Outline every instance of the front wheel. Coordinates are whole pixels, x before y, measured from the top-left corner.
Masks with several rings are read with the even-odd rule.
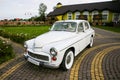
[[[64,56],[61,66],[63,70],[68,70],[72,67],[74,60],[74,55],[72,50],[67,50]]]

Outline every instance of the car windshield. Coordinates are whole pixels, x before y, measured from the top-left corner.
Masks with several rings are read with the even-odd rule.
[[[75,32],[76,31],[77,23],[75,22],[56,22],[53,27],[52,30],[53,31],[64,31]]]

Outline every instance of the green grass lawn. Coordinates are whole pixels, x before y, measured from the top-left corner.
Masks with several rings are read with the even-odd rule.
[[[12,27],[11,26],[9,27],[0,27],[0,36],[2,36],[6,38],[8,38],[15,42],[22,44],[27,40],[33,38],[37,37],[37,36],[49,31],[50,26],[29,26],[19,27],[21,26],[17,27],[18,26],[14,27],[16,26]]]
[[[99,28],[110,31],[120,33],[120,27],[116,27],[104,26],[94,26],[98,28]]]
[[[31,27],[28,26],[26,27],[0,27],[0,29],[1,29],[8,33],[17,34],[15,35],[20,34],[25,34],[31,38],[35,37],[39,35],[49,31],[49,27],[51,26],[29,26]]]

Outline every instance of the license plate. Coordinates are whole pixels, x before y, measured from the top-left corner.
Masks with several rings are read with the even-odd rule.
[[[28,61],[34,64],[39,66],[40,62],[37,61],[33,59],[29,58],[28,57]]]

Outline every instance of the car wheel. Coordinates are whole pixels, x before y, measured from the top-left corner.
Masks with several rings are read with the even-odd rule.
[[[93,45],[93,37],[91,37],[90,40],[90,44],[88,46],[90,49]]]
[[[68,70],[72,67],[74,60],[74,55],[72,50],[67,50],[65,54],[61,65],[62,69],[66,71],[67,70]]]

